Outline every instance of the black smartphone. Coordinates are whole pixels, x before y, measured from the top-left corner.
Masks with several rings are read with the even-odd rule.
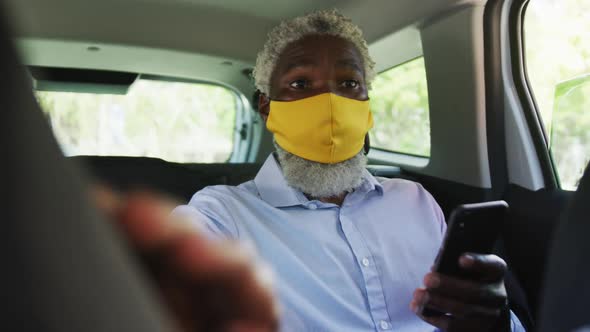
[[[434,264],[433,271],[447,275],[465,279],[471,278],[459,265],[459,259],[461,255],[468,252],[473,253],[488,254],[492,252],[495,244],[499,236],[507,214],[509,206],[505,201],[492,201],[480,203],[460,205],[453,210],[450,216],[447,230],[441,247]],[[443,313],[427,308],[423,308],[422,315],[427,316],[443,315]]]

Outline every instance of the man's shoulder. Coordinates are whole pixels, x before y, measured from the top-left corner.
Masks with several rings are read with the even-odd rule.
[[[394,191],[392,192],[407,191],[415,191],[417,190],[422,191],[426,191],[420,183],[406,179],[399,178],[395,178],[375,177],[377,181],[383,188],[385,192],[389,192]]]
[[[258,196],[254,181],[251,180],[236,186],[230,185],[216,185],[208,186],[196,192],[192,197],[188,205],[194,205],[202,201],[206,202],[214,200],[221,201],[231,201],[240,198]]]
[[[248,181],[238,185],[213,185],[205,187],[194,194],[193,197],[208,196],[223,198],[227,197],[231,197],[247,195],[256,195],[257,191],[253,181]]]
[[[241,211],[246,207],[244,202],[256,200],[254,190],[255,190],[250,181],[237,186],[225,185],[216,185],[206,187],[196,192],[187,204],[176,207],[173,213],[193,221],[212,234],[220,235],[229,238],[235,238],[239,237],[239,233],[238,228],[234,219],[236,211]]]
[[[433,197],[420,183],[406,179],[398,178],[388,178],[376,177],[376,179],[383,188],[383,197],[398,201],[411,202],[418,204],[438,205]]]
[[[388,207],[395,206],[405,209],[408,211],[412,211],[412,215],[420,215],[424,218],[417,218],[424,221],[431,220],[438,220],[437,227],[438,233],[443,234],[445,229],[444,216],[440,207],[434,198],[420,183],[406,179],[396,178],[376,178],[383,188],[383,196],[385,203]]]

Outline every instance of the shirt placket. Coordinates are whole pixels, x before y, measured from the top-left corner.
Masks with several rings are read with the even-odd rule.
[[[362,236],[355,225],[352,216],[353,207],[349,206],[343,206],[340,210],[339,219],[343,232],[352,250],[363,277],[366,293],[371,315],[377,331],[383,331],[391,330],[392,326],[391,321],[386,305],[385,298],[380,276],[373,257],[366,244]]]

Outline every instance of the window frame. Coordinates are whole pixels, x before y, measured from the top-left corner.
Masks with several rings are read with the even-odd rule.
[[[401,166],[408,167],[414,170],[425,168],[429,164],[430,160],[430,157],[419,156],[385,150],[373,147],[372,146],[368,154],[368,157],[371,164],[379,164],[395,166]]]
[[[163,81],[177,83],[204,84],[225,88],[230,91],[234,95],[236,106],[236,112],[233,131],[233,141],[232,150],[229,156],[223,163],[243,163],[249,161],[252,148],[251,147],[257,137],[254,126],[255,119],[251,116],[249,100],[238,90],[232,86],[219,82],[196,79],[184,78],[156,75],[141,74],[137,79],[148,79],[158,81]],[[191,162],[189,164],[200,163],[198,162]]]
[[[406,165],[414,167],[422,168],[428,165],[431,155],[426,156],[407,152],[397,151],[371,145],[371,148],[368,155],[369,159],[392,165]],[[377,73],[376,77],[384,73],[407,64],[420,58],[424,59],[424,54],[419,55],[392,66],[386,68]],[[428,98],[428,106],[429,128],[431,128],[430,123],[430,98]],[[432,140],[429,134],[429,151],[432,146]],[[426,81],[428,81],[426,69],[426,66],[424,66]],[[428,94],[428,83],[426,87]]]
[[[218,82],[205,80],[176,77],[162,75],[144,74],[139,74],[135,80],[147,80],[159,82],[181,83],[192,84],[199,84],[220,87],[225,89],[232,94],[236,106],[234,123],[232,131],[232,148],[228,157],[221,163],[239,163],[246,162],[248,157],[247,153],[250,149],[249,147],[253,137],[253,121],[249,114],[249,106],[247,98],[235,88],[229,85]],[[203,163],[198,161],[183,163],[188,164]],[[161,156],[149,157],[150,158],[163,159]],[[169,161],[174,162],[178,163],[178,161]]]
[[[509,11],[509,38],[511,54],[512,80],[524,114],[539,162],[544,182],[545,188],[549,190],[560,189],[561,187],[553,158],[550,151],[548,134],[545,129],[530,83],[527,71],[525,50],[524,25],[526,13],[530,0],[514,0],[511,4]]]

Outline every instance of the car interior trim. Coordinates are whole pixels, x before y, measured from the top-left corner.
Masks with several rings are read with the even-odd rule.
[[[554,189],[559,188],[558,178],[554,169],[549,149],[548,142],[542,122],[538,113],[534,97],[529,87],[528,78],[526,71],[526,61],[524,51],[524,41],[523,36],[524,14],[529,0],[514,0],[511,5],[509,13],[509,33],[512,64],[512,69],[514,85],[519,98],[523,113],[527,122],[536,153],[539,159],[539,164],[543,175],[545,188],[550,189]]]

